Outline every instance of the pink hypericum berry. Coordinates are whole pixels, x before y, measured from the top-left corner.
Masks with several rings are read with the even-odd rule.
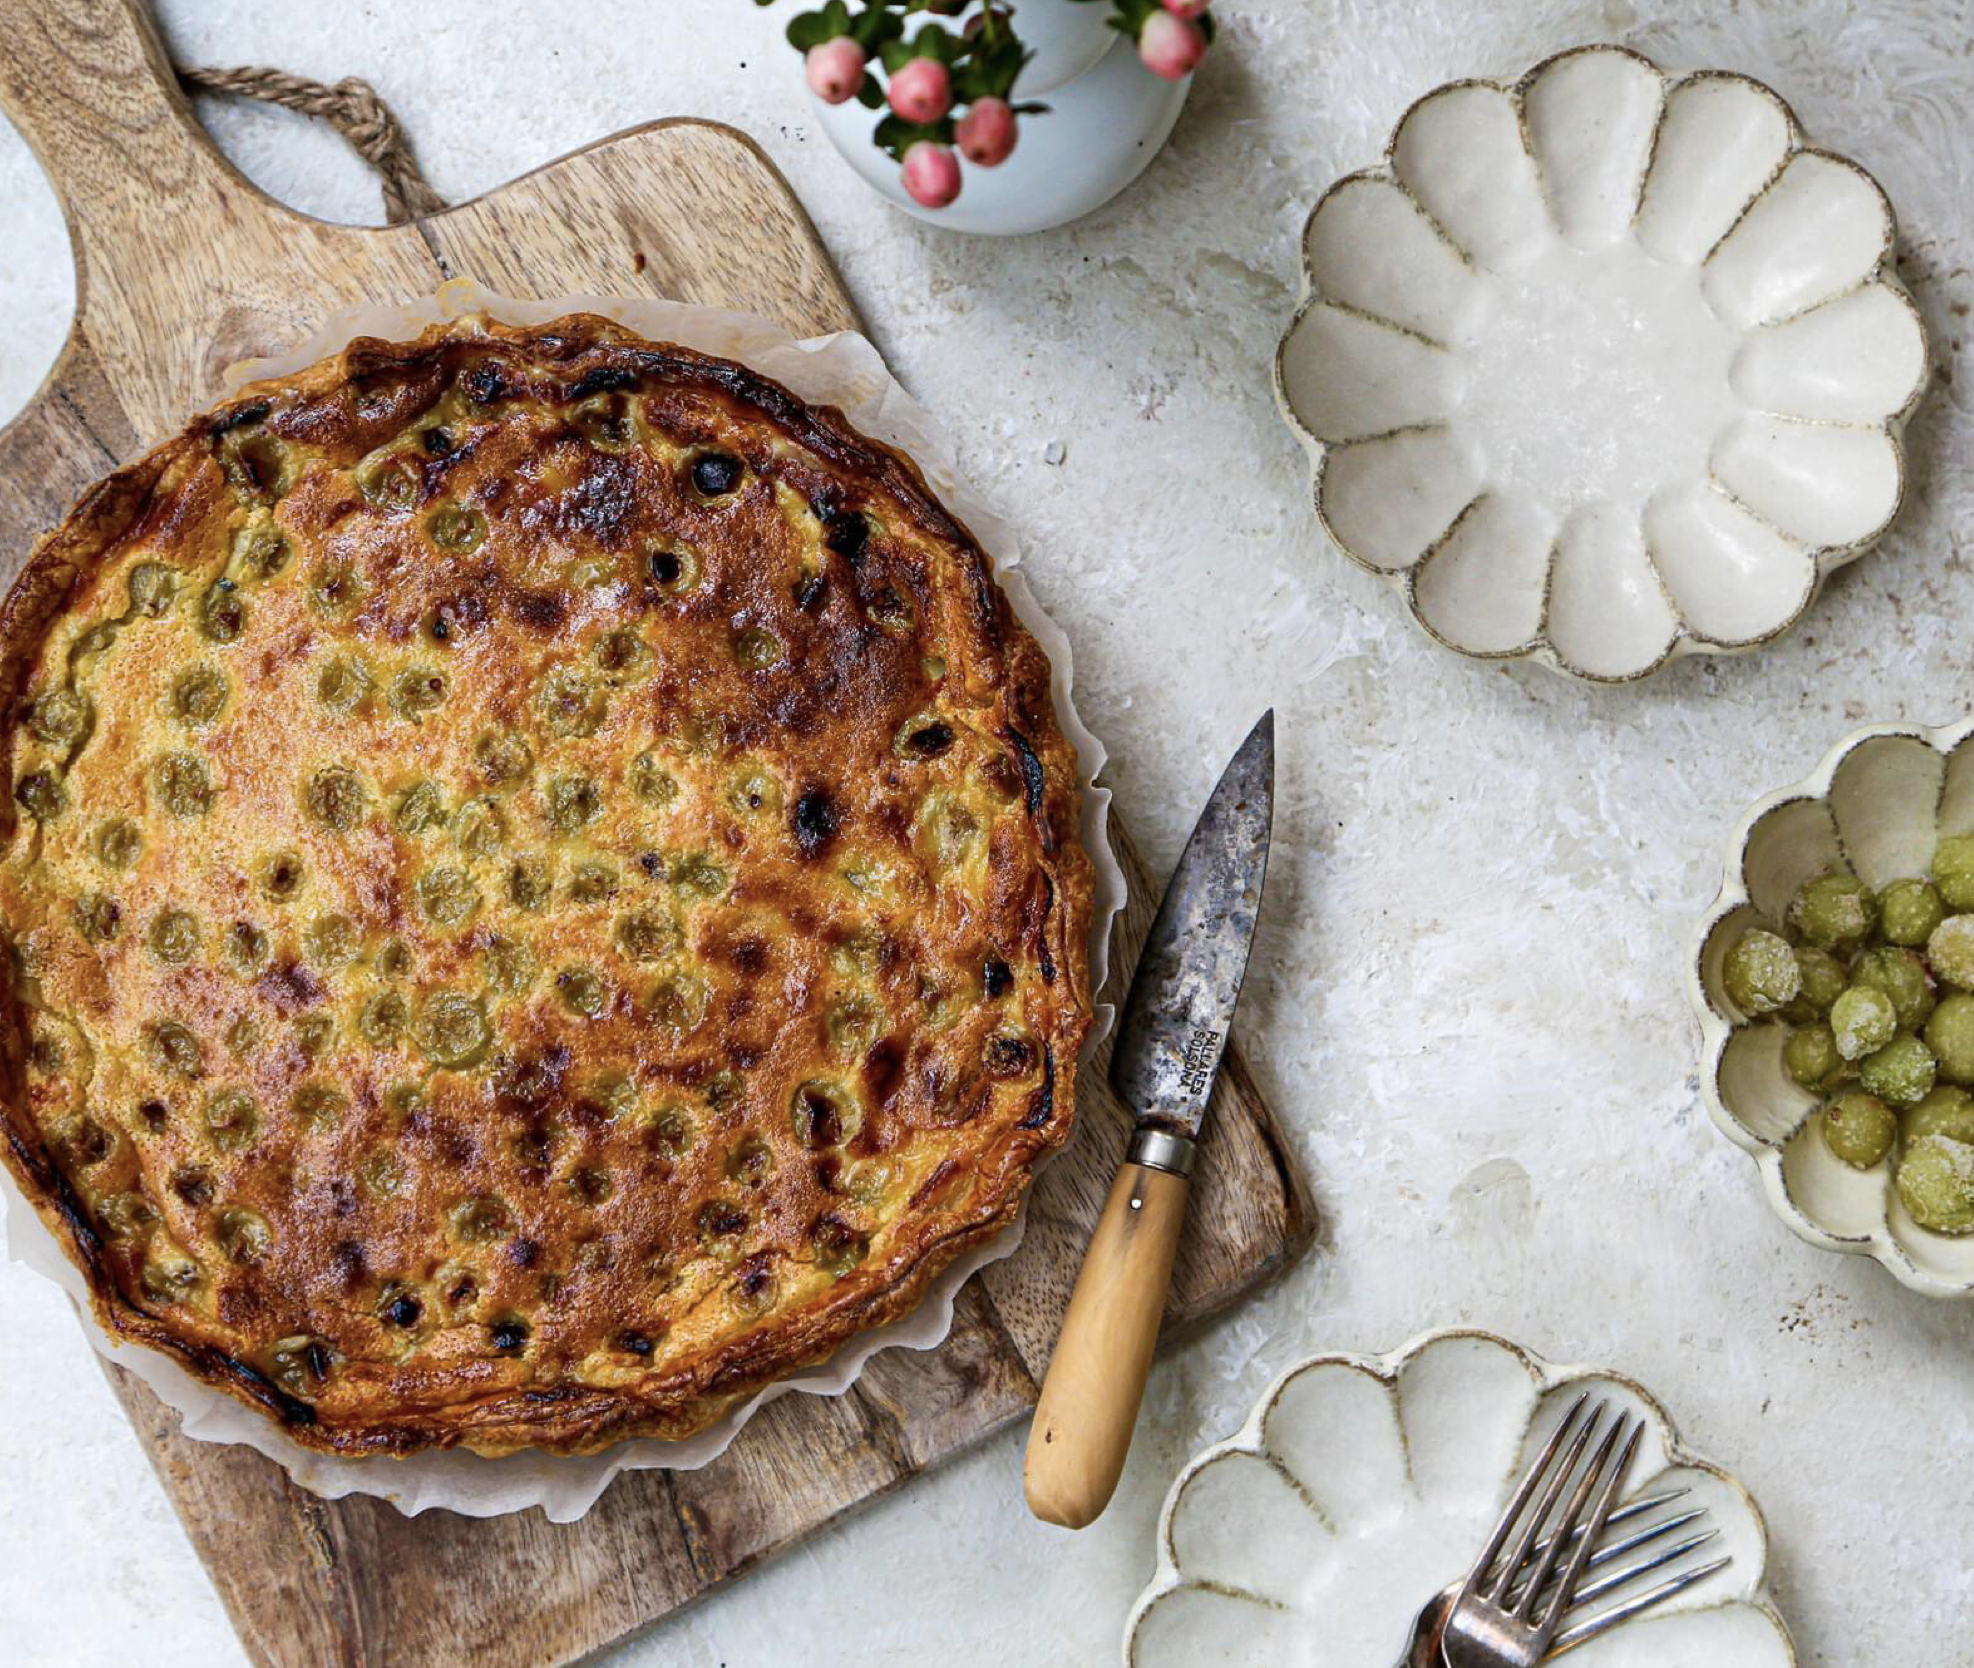
[[[1195,22],[1166,10],[1150,14],[1144,22],[1138,40],[1139,56],[1146,67],[1159,76],[1172,80],[1182,79],[1198,65],[1207,49],[1204,35]]]
[[[828,104],[839,105],[853,97],[862,85],[865,76],[866,56],[856,42],[847,36],[838,36],[813,46],[806,55],[806,77],[811,90]]]
[[[903,158],[902,181],[907,192],[921,205],[935,209],[943,208],[955,200],[961,190],[961,172],[958,159],[950,147],[929,141],[920,141],[910,147]]]
[[[1208,9],[1209,0],[1163,0],[1164,9],[1176,17],[1188,20],[1196,19]]]
[[[950,75],[947,66],[935,59],[919,57],[909,60],[891,75],[888,90],[888,100],[892,109],[907,122],[924,125],[936,122],[946,115],[951,105]]]
[[[956,142],[961,154],[970,162],[983,167],[993,167],[1004,161],[1015,147],[1018,135],[1016,118],[1009,104],[999,97],[987,96],[975,100],[956,126]]]

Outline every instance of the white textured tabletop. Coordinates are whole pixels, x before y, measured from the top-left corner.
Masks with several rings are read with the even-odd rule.
[[[1791,1238],[1700,1107],[1681,967],[1734,817],[1862,721],[1960,717],[1974,699],[1969,560],[1974,386],[1962,341],[1974,296],[1974,5],[1967,0],[1602,0],[1221,0],[1222,33],[1169,150],[1130,192],[1081,226],[1015,242],[966,241],[901,217],[856,182],[810,126],[796,60],[777,40],[792,0],[764,14],[742,0],[274,7],[248,0],[168,0],[161,21],[180,62],[368,76],[398,109],[437,188],[460,200],[618,127],[676,112],[724,118],[756,134],[802,195],[894,369],[957,432],[968,471],[1023,531],[1032,581],[1075,645],[1079,707],[1113,752],[1109,775],[1148,855],[1167,866],[1220,763],[1264,704],[1278,709],[1282,799],[1269,899],[1243,1019],[1252,1058],[1304,1159],[1325,1218],[1320,1247],[1284,1281],[1157,1369],[1123,1491],[1101,1523],[1078,1537],[1036,1526],[1021,1507],[1016,1433],[907,1489],[667,1624],[614,1659],[626,1664],[1076,1664],[1114,1660],[1125,1608],[1150,1571],[1156,1507],[1182,1459],[1232,1429],[1277,1370],[1316,1349],[1387,1349],[1430,1325],[1479,1323],[1552,1355],[1617,1364],[1659,1391],[1693,1445],[1739,1472],[1769,1513],[1775,1589],[1809,1665],[1974,1664],[1974,1311],[1908,1295],[1873,1265],[1820,1253]],[[1411,98],[1455,75],[1516,72],[1555,49],[1596,38],[1628,42],[1673,67],[1731,67],[1773,82],[1816,134],[1876,172],[1902,217],[1904,266],[1934,333],[1942,373],[1912,429],[1913,495],[1886,544],[1834,583],[1803,629],[1752,658],[1682,661],[1639,688],[1588,690],[1527,666],[1484,667],[1431,646],[1380,585],[1327,549],[1311,515],[1304,457],[1276,415],[1267,366],[1295,294],[1297,233],[1318,190],[1373,156]],[[19,1268],[0,1265],[0,1657],[32,1666],[138,1659],[158,1668],[242,1661],[224,1615],[60,1297]],[[27,397],[54,355],[70,309],[70,264],[53,202],[22,145],[0,128],[0,416]],[[376,187],[336,138],[288,115],[227,105],[207,111],[225,148],[274,195],[330,219],[375,219]]]

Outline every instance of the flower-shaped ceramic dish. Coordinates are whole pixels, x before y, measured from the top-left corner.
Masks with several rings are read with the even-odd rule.
[[[1126,1668],[1392,1668],[1420,1608],[1438,1589],[1464,1574],[1542,1438],[1579,1388],[1592,1388],[1645,1419],[1647,1430],[1627,1482],[1626,1497],[1680,1487],[1709,1512],[1719,1539],[1686,1555],[1695,1563],[1730,1554],[1733,1562],[1648,1614],[1609,1631],[1570,1655],[1583,1668],[1792,1668],[1797,1659],[1786,1628],[1765,1594],[1766,1531],[1758,1506],[1730,1475],[1684,1450],[1661,1406],[1643,1388],[1612,1372],[1551,1365],[1499,1337],[1475,1332],[1441,1332],[1385,1356],[1328,1355],[1302,1363],[1275,1382],[1234,1438],[1204,1451],[1180,1473],[1159,1520],[1158,1571],[1130,1614],[1123,1643]]]
[[[1839,1161],[1824,1142],[1818,1098],[1788,1077],[1781,1053],[1789,1028],[1776,1020],[1750,1020],[1724,991],[1723,963],[1736,938],[1751,925],[1778,927],[1802,882],[1833,868],[1851,871],[1877,891],[1895,878],[1926,876],[1938,839],[1974,829],[1974,719],[1948,727],[1877,726],[1854,732],[1827,754],[1811,777],[1764,798],[1743,817],[1729,841],[1723,888],[1695,942],[1687,984],[1703,1033],[1702,1095],[1716,1124],[1757,1161],[1768,1200],[1785,1222],[1807,1241],[1827,1249],[1875,1257],[1905,1285],[1933,1296],[1974,1297],[1974,1236],[1955,1238],[1919,1228],[1898,1198],[1889,1159],[1862,1173]]]
[[[1401,590],[1420,625],[1446,646],[1479,657],[1529,656],[1576,676],[1613,682],[1643,676],[1683,651],[1748,649],[1783,632],[1807,610],[1827,573],[1864,552],[1893,520],[1905,490],[1901,431],[1927,380],[1926,332],[1893,269],[1894,215],[1880,187],[1856,164],[1809,145],[1787,104],[1762,84],[1722,72],[1671,76],[1629,50],[1593,47],[1550,58],[1513,84],[1459,81],[1423,97],[1397,124],[1382,166],[1341,179],[1316,206],[1303,237],[1304,298],[1276,356],[1277,397],[1312,454],[1319,518],[1339,549]]]

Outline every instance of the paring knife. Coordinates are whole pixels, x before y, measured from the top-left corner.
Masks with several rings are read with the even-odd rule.
[[[1255,726],[1227,767],[1190,836],[1142,950],[1111,1062],[1111,1081],[1137,1122],[1082,1265],[1034,1415],[1023,1472],[1027,1502],[1037,1518],[1076,1530],[1096,1520],[1111,1498],[1127,1456],[1160,1324],[1188,1192],[1196,1141],[1239,997],[1263,885],[1272,823],[1274,746],[1272,709]]]

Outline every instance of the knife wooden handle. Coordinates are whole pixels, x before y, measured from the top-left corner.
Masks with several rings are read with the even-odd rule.
[[[1083,1262],[1034,1414],[1024,1467],[1024,1487],[1029,1508],[1039,1519],[1072,1529],[1084,1528],[1102,1513],[1114,1492],[1129,1450],[1161,1320],[1189,1187],[1186,1176],[1127,1160],[1119,1170]]]

